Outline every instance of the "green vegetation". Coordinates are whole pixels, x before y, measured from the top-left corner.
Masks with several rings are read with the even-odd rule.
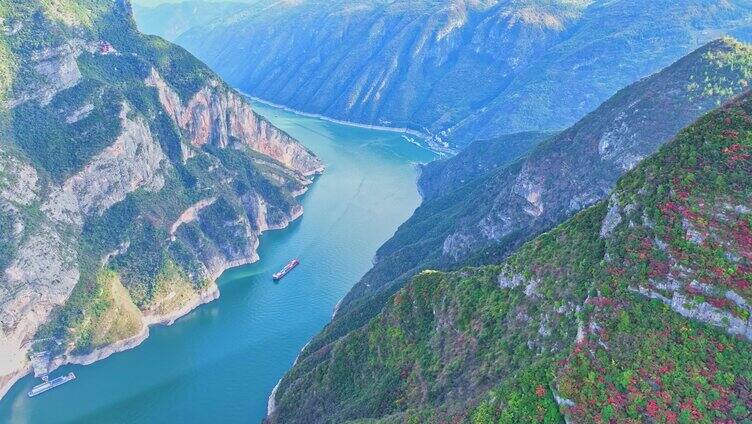
[[[34,347],[38,350],[48,350],[54,353],[61,353],[72,347],[74,353],[86,354],[92,350],[136,335],[142,329],[141,312],[133,303],[129,294],[122,285],[118,274],[113,270],[101,269],[91,278],[85,278],[76,287],[64,306],[55,311],[56,318],[39,330],[36,339],[45,340]],[[65,344],[57,344],[58,340]]]
[[[86,353],[93,349],[135,336],[143,327],[140,311],[133,303],[128,293],[122,285],[116,273],[110,270],[101,270],[96,277],[95,295],[94,300],[89,303],[83,319],[79,326],[68,328],[75,339],[76,348],[73,352]]]
[[[46,106],[26,103],[12,109],[12,125],[15,142],[40,167],[48,172],[56,181],[61,181],[85,166],[91,158],[105,148],[119,135],[121,128],[119,116],[123,101],[118,94],[91,81],[87,81],[80,86],[57,95],[55,101]],[[88,105],[94,106],[92,111],[82,119],[71,124],[66,121],[67,113],[72,113]],[[62,114],[61,110],[68,112]]]
[[[252,257],[256,239],[246,231],[246,222],[256,226],[255,200],[264,199],[270,224],[285,222],[296,203],[288,191],[301,189],[299,181],[271,158],[240,149],[196,148],[186,160],[183,155],[189,141],[161,104],[157,90],[144,82],[154,68],[185,104],[206,86],[218,97],[230,90],[213,72],[186,51],[158,37],[142,35],[136,29],[127,2],[107,0],[0,0],[0,134],[11,154],[34,166],[38,177],[39,199],[28,206],[11,205],[0,197],[0,233],[12,235],[16,217],[29,229],[49,224],[77,254],[74,260],[81,276],[66,304],[52,311],[50,319],[38,330],[37,338],[46,340],[34,349],[82,353],[137,333],[141,326],[140,310],[163,315],[182,307],[210,283],[209,273],[218,261],[234,261]],[[146,121],[151,134],[169,160],[160,163],[157,178],[165,180],[160,190],[132,187],[123,201],[84,217],[82,227],[52,219],[43,205],[55,188],[86,167],[122,134],[122,119]],[[0,237],[0,270],[7,266],[20,242],[13,237]],[[190,206],[210,200],[214,202],[176,232],[172,226]],[[101,197],[112,196],[103,182]],[[0,189],[6,179],[0,169]],[[128,186],[134,181],[115,181]]]
[[[572,400],[576,405],[564,410],[576,422],[595,422],[599,420],[623,423],[631,420],[688,423],[745,422],[752,411],[747,409],[750,395],[749,385],[752,380],[752,353],[749,348],[749,341],[730,337],[717,330],[712,330],[680,317],[660,302],[648,301],[635,295],[627,295],[607,306],[593,307],[589,318],[599,325],[598,333],[574,348],[567,359],[558,364],[559,369],[555,379],[563,397]]]
[[[703,97],[726,96],[732,96],[740,90],[746,90],[752,81],[752,47],[729,38],[723,39],[729,46],[729,50],[716,51],[705,53],[708,65],[702,74],[697,76],[692,75],[687,90],[693,93],[698,93]]]
[[[0,269],[5,269],[13,256],[16,245],[15,239],[11,236],[14,232],[13,223],[14,221],[6,210],[0,209],[0,234],[5,235],[0,238]]]
[[[575,125],[539,143],[528,155],[503,166],[492,167],[475,175],[474,164],[487,165],[496,159],[504,161],[504,156],[485,158],[477,147],[469,147],[471,158],[464,154],[448,162],[444,170],[436,174],[430,170],[420,182],[430,195],[415,212],[378,251],[376,263],[345,298],[333,322],[311,341],[303,356],[364,325],[379,312],[394,293],[419,271],[426,268],[450,270],[469,265],[477,266],[500,263],[527,241],[561,223],[579,210],[606,197],[618,180],[639,158],[651,155],[688,125],[729,98],[728,93],[740,94],[744,88],[736,82],[744,79],[748,68],[734,64],[751,55],[750,47],[727,38],[707,44],[658,73],[637,82],[621,90]],[[696,96],[686,90],[687,81],[712,71],[729,88],[707,96]],[[539,198],[541,208],[539,216],[527,198]],[[431,190],[445,186],[451,189],[432,197]],[[460,185],[452,182],[466,178]]]
[[[553,230],[530,241],[500,264],[449,272],[423,271],[389,299],[382,311],[366,325],[328,344],[311,349],[280,383],[273,422],[325,422],[364,419],[391,422],[461,422],[480,424],[530,422],[562,423],[564,415],[574,422],[641,422],[686,423],[748,422],[752,417],[749,403],[752,372],[749,333],[738,335],[733,319],[749,320],[752,279],[752,233],[749,222],[752,205],[752,95],[747,95],[702,118],[618,181],[610,200],[582,211]],[[684,317],[671,308],[669,298],[688,299],[689,312],[703,303],[724,319],[701,314]],[[665,302],[640,294],[639,290],[667,297]]]
[[[12,55],[6,39],[1,37],[0,38],[0,103],[5,103],[9,91],[13,84],[13,77],[16,71],[16,63],[15,59]]]

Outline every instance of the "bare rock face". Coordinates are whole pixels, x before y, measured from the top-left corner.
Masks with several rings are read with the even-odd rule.
[[[261,232],[284,227],[303,213],[296,199],[313,181],[312,175],[323,171],[323,164],[311,151],[255,113],[248,102],[182,49],[139,36],[128,16],[130,9],[128,0],[113,10],[109,4],[92,7],[91,22],[80,23],[71,15],[62,20],[43,18],[42,4],[32,0],[28,7],[11,10],[14,21],[3,27],[12,44],[9,56],[27,77],[29,83],[12,85],[0,115],[0,128],[5,139],[0,139],[0,374],[0,396],[29,369],[29,352],[45,351],[50,369],[69,362],[86,364],[138,344],[148,336],[148,324],[169,324],[193,309],[220,296],[214,280],[229,267],[255,262]],[[30,39],[35,18],[51,34],[32,49],[16,40]],[[100,19],[130,41],[108,40],[99,30]],[[105,315],[125,325],[114,332],[94,321]],[[91,289],[105,283],[117,290],[104,297],[103,290]],[[20,119],[38,114],[46,118],[43,123]],[[179,71],[159,67],[169,60]],[[42,125],[55,131],[37,131],[33,125]],[[68,302],[75,291],[76,302]]]
[[[22,205],[28,205],[36,199],[37,199],[40,188],[38,183],[39,177],[36,171],[32,166],[13,155],[11,155],[0,146],[0,168],[3,172],[0,176],[0,197],[10,203]]]
[[[190,147],[199,148],[209,144],[222,148],[230,146],[237,148],[246,147],[276,160],[287,167],[307,176],[322,172],[324,166],[312,153],[289,136],[271,125],[268,121],[257,115],[246,101],[217,81],[212,81],[184,104],[176,92],[170,87],[154,68],[146,80],[146,84],[157,88],[162,106],[185,133],[191,147],[184,146],[184,157],[191,157]]]
[[[124,104],[120,116],[122,131],[114,143],[93,158],[84,169],[68,179],[59,187],[52,188],[53,194],[43,209],[49,210],[51,219],[60,222],[81,225],[83,217],[95,213],[100,214],[113,205],[123,200],[128,194],[140,189],[156,192],[164,186],[164,173],[170,165],[159,144],[155,142],[145,121],[141,117],[134,120],[128,118],[128,106]]]
[[[23,88],[21,92],[17,93],[8,101],[6,106],[11,108],[31,100],[37,100],[43,105],[48,104],[59,92],[76,86],[83,78],[77,62],[78,57],[83,51],[92,50],[94,46],[89,46],[80,39],[73,39],[57,47],[48,47],[34,52],[30,57],[33,62],[34,72],[40,77],[35,83]],[[16,24],[23,26],[20,22]]]
[[[13,262],[5,269],[1,279],[0,298],[5,299],[0,310],[0,321],[2,325],[0,337],[0,350],[3,354],[0,364],[0,374],[6,374],[25,362],[30,335],[36,332],[38,325],[46,320],[53,308],[65,302],[79,279],[79,273],[76,263],[76,253],[52,227],[40,226],[36,231],[28,235],[28,239],[20,248]]]

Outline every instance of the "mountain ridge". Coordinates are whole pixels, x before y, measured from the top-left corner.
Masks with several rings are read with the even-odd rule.
[[[389,298],[384,308],[365,325],[303,356],[274,392],[276,404],[267,422],[474,422],[629,422],[633,421],[704,422],[750,419],[749,399],[752,372],[749,345],[752,340],[752,272],[750,177],[752,170],[752,96],[749,91],[697,120],[620,179],[608,199],[588,208],[526,244],[499,264],[447,272],[425,270]]]
[[[308,149],[255,113],[248,102],[188,52],[157,37],[137,33],[129,0],[65,0],[21,2],[0,2],[0,52],[5,66],[0,73],[0,226],[5,237],[0,244],[0,391],[3,395],[14,382],[31,371],[30,355],[36,355],[40,370],[50,371],[65,363],[89,363],[142,342],[153,324],[167,324],[220,294],[214,281],[225,268],[255,261],[261,232],[282,228],[304,212],[296,199],[323,169],[321,161]]]
[[[576,125],[542,142],[525,157],[476,177],[445,195],[427,199],[416,211],[378,251],[373,266],[342,301],[333,320],[303,351],[300,358],[305,358],[368,323],[406,282],[421,269],[451,269],[463,265],[480,265],[498,263],[536,235],[548,230],[577,211],[604,198],[626,169],[673,137],[681,128],[726,99],[745,90],[750,68],[749,46],[724,38],[708,44],[663,70],[622,90]],[[487,237],[483,231],[499,224],[512,231],[499,238]],[[618,140],[619,144],[605,143],[621,152],[616,155],[606,149],[600,150],[602,140]],[[706,88],[695,87],[694,79],[709,82]],[[470,235],[464,242],[455,235],[463,232]],[[578,173],[576,178],[563,177],[562,172]],[[461,155],[447,162],[467,160]],[[533,176],[540,182],[537,186],[530,183]],[[528,196],[527,192],[539,192],[540,196]],[[582,199],[573,208],[573,199]],[[695,96],[695,92],[712,95]],[[622,158],[631,158],[628,164]]]
[[[667,65],[701,45],[724,34],[750,39],[750,8],[743,2],[727,2],[721,5],[710,1],[654,2],[645,5],[635,1],[477,2],[378,2],[365,0],[354,3],[306,1],[289,4],[257,2],[245,12],[186,31],[177,41],[220,72],[229,82],[254,96],[289,107],[354,122],[410,128],[433,136],[435,141],[461,148],[473,141],[523,131],[555,131],[573,124],[620,88]],[[277,51],[290,51],[291,55],[275,56]],[[259,65],[247,67],[247,60]]]

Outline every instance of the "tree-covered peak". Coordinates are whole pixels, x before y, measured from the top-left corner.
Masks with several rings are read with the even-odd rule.
[[[424,271],[389,299],[384,309],[364,326],[303,356],[277,389],[271,422],[327,422],[331,417],[343,421],[366,418],[381,422],[470,422],[477,424],[528,422],[639,422],[689,423],[744,422],[750,418],[752,306],[752,94],[747,93],[704,116],[620,179],[609,199],[579,213],[551,231],[537,237],[499,264],[450,272]]]

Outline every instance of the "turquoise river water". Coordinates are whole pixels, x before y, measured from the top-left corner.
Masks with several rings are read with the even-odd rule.
[[[221,298],[197,309],[171,326],[152,328],[150,337],[137,348],[117,354],[90,366],[64,366],[52,376],[74,371],[77,380],[31,399],[26,394],[37,381],[28,376],[18,382],[0,403],[0,423],[178,423],[201,422],[230,423],[258,423],[265,417],[268,396],[277,382],[289,368],[304,344],[330,320],[334,306],[369,268],[375,251],[418,206],[415,163],[433,160],[434,153],[407,141],[398,133],[354,127],[303,116],[257,103],[257,111],[308,146],[325,161],[327,170],[301,199],[305,209],[304,216],[286,229],[265,234],[262,238],[259,262],[227,271],[219,279]],[[301,265],[279,283],[273,283],[270,276],[294,256],[301,258]]]

